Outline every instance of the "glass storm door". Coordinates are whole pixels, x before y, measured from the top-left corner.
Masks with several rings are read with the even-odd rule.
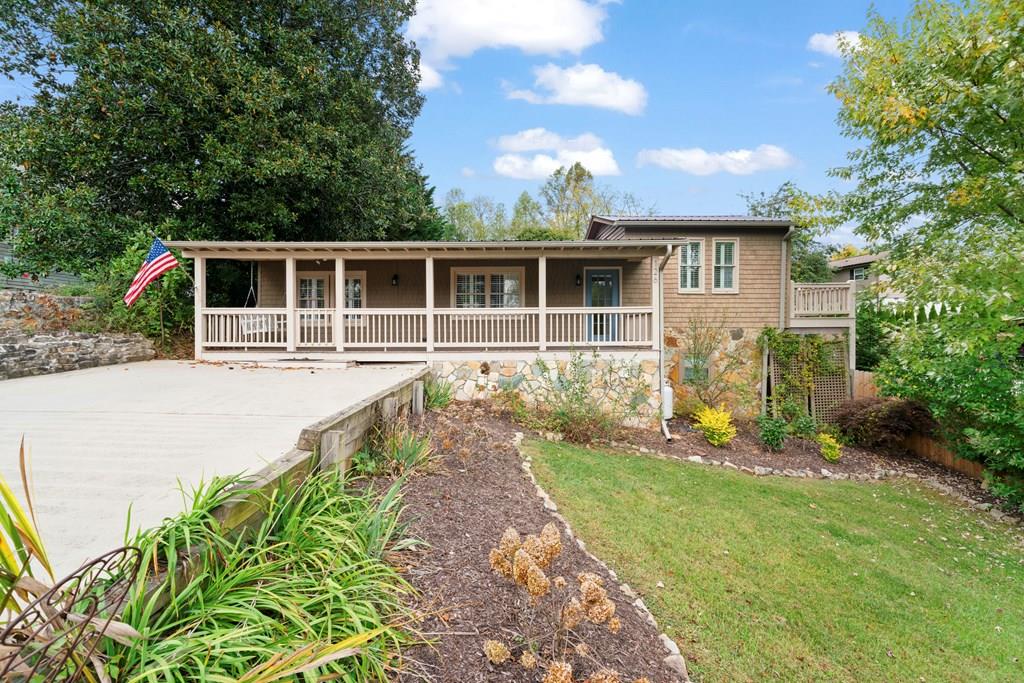
[[[620,272],[616,269],[586,270],[586,306],[595,308],[606,307],[618,307],[620,303]],[[616,339],[616,322],[614,314],[603,314],[596,313],[587,315],[587,340],[593,342],[610,342]]]

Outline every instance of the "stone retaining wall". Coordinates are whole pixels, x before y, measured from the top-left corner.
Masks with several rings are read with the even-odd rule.
[[[529,404],[541,398],[551,378],[560,375],[564,378],[571,356],[564,354],[549,354],[542,360],[477,360],[433,361],[432,369],[436,377],[451,384],[456,400],[490,399],[504,390],[514,390]],[[604,403],[629,402],[631,397],[622,395],[627,389],[628,382],[607,382],[609,372],[615,374],[638,373],[638,383],[643,386],[646,399],[637,409],[637,417],[629,421],[641,425],[648,425],[656,422],[660,415],[661,392],[658,388],[658,365],[656,360],[644,357],[630,359],[588,354],[582,354],[581,358],[591,378],[593,396]],[[548,383],[542,376],[546,370],[549,375]]]
[[[39,292],[1,290],[0,295],[0,380],[153,359],[155,353],[152,343],[140,334],[87,333],[72,331],[71,327],[85,315],[83,308],[89,301],[83,297],[61,297]]]

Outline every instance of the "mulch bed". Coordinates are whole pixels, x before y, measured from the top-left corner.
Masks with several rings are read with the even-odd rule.
[[[546,510],[521,466],[520,457],[512,442],[516,431],[525,431],[497,415],[487,403],[454,403],[444,410],[431,412],[412,423],[417,432],[430,433],[438,455],[429,465],[412,475],[404,489],[405,518],[411,522],[411,533],[430,545],[402,554],[403,575],[420,594],[413,608],[429,615],[416,627],[433,642],[405,648],[399,680],[458,681],[542,681],[544,669],[525,670],[512,660],[498,667],[488,663],[481,648],[485,639],[500,640],[511,648],[514,656],[520,655],[519,635],[525,628],[535,634],[550,630],[530,621],[527,592],[491,570],[488,555],[507,526],[514,526],[523,534],[536,533],[555,518]],[[602,576],[623,627],[614,635],[605,626],[586,623],[574,630],[591,651],[583,657],[571,649],[552,653],[551,637],[541,638],[539,657],[544,662],[562,658],[572,665],[575,680],[581,680],[604,667],[615,669],[627,682],[644,675],[655,682],[677,680],[676,675],[661,662],[667,653],[658,638],[658,631],[644,620],[605,570],[562,532],[562,551],[547,571],[548,577],[564,576],[568,586],[541,599],[539,612],[555,614],[567,595],[577,587],[576,575],[589,571]]]

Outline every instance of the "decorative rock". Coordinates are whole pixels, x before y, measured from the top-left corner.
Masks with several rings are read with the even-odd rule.
[[[619,587],[623,594],[632,600],[634,600],[639,597],[633,589],[626,583],[622,583]]]
[[[755,466],[753,469],[754,474],[758,476],[765,476],[769,475],[773,473],[773,469],[768,467],[759,466]]]
[[[663,662],[666,666],[674,671],[685,681],[689,681],[689,678],[685,662],[682,656],[678,654],[671,654],[664,658]]]
[[[696,455],[687,457],[688,461],[693,463],[702,464],[706,461],[701,457],[703,456]]]
[[[667,634],[663,633],[659,635],[659,639],[662,643],[662,644],[669,653],[675,655],[679,655],[680,651],[677,645]]]
[[[734,464],[729,461],[725,461],[722,463],[724,467],[729,468],[735,470],[739,470],[738,466]]]
[[[796,477],[801,476],[794,470],[786,468],[782,472],[783,475],[789,477]]]
[[[821,468],[820,472],[823,477],[827,478],[831,478],[832,474],[829,470],[825,468]]]

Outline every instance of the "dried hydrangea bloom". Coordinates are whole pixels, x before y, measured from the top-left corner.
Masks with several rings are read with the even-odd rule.
[[[589,645],[585,642],[581,642],[574,646],[574,651],[578,656],[583,657],[588,657],[591,653],[591,649]]]
[[[610,669],[601,669],[586,679],[585,683],[621,683],[621,676],[617,671]]]
[[[604,623],[614,615],[615,609],[615,603],[608,599],[606,599],[601,602],[587,606],[587,618],[592,622],[598,624]]]
[[[561,626],[567,630],[573,629],[581,623],[585,616],[583,608],[577,599],[573,598],[570,602],[563,606],[561,613]]]
[[[588,581],[595,583],[599,586],[604,586],[604,580],[597,574],[590,572],[583,572],[577,575],[577,580],[581,585]]]
[[[536,535],[531,534],[526,537],[523,542],[522,547],[541,568],[546,568],[550,563],[550,559],[543,543],[540,538]]]
[[[513,574],[513,567],[511,562],[496,548],[492,548],[490,552],[489,559],[491,568],[496,572],[508,578],[512,578]]]
[[[548,593],[550,586],[550,581],[543,571],[535,564],[531,564],[528,569],[527,574],[527,590],[530,595],[535,598],[540,597]]]
[[[536,668],[538,662],[536,657],[530,652],[524,650],[519,659],[519,663],[522,668],[529,670]]]
[[[610,632],[614,634],[619,632],[622,626],[621,621],[618,617],[612,617],[608,622],[607,626]]]
[[[562,576],[558,576],[553,579],[553,584],[556,588],[561,589],[566,586],[566,579]]]
[[[499,665],[507,661],[512,656],[509,650],[501,641],[491,640],[486,640],[483,645],[483,650],[490,663],[495,665]]]
[[[603,587],[589,579],[581,583],[580,590],[580,594],[584,603],[589,606],[600,603],[607,599],[607,593]]]
[[[513,578],[516,584],[521,585],[526,585],[529,568],[534,565],[532,558],[524,549],[521,548],[515,552],[513,559]]]
[[[634,680],[633,683],[651,683],[651,681],[646,677],[641,677]]]
[[[567,662],[553,662],[548,666],[546,674],[542,683],[572,683],[572,668]]]
[[[513,527],[508,527],[504,532],[500,539],[498,546],[498,550],[507,558],[511,558],[521,545],[521,540],[519,532]]]
[[[562,549],[561,536],[557,526],[552,521],[544,526],[541,532],[540,537],[544,550],[549,562],[559,555]]]

